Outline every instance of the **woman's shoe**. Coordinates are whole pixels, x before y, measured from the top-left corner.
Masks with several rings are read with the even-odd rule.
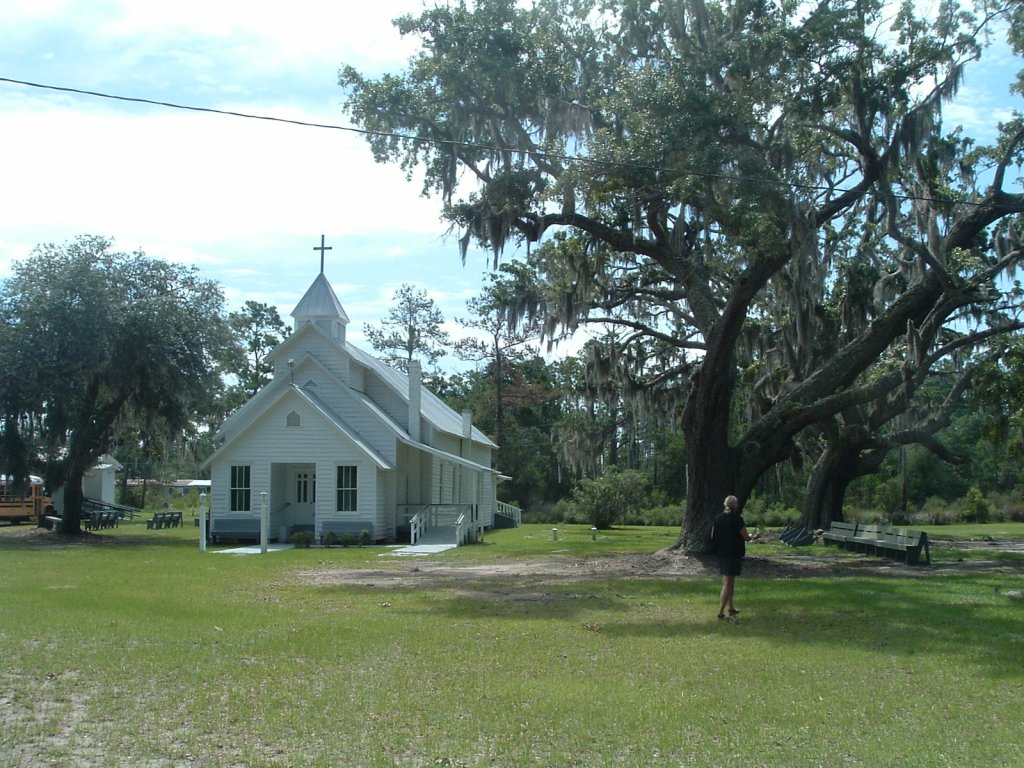
[[[736,609],[729,609],[729,614],[730,616],[734,616],[740,613],[740,611]]]
[[[720,621],[721,620],[725,619],[725,615],[723,613],[719,613],[717,617]]]

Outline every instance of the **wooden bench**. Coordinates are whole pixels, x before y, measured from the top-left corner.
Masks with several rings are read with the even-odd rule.
[[[157,529],[179,527],[182,525],[182,515],[180,511],[168,511],[155,513],[151,519],[147,521],[147,529]]]
[[[930,565],[930,551],[927,534],[922,531],[917,531],[901,528],[891,528],[882,533],[886,543],[882,548],[885,556],[912,565],[923,564]]]
[[[211,538],[216,542],[222,539],[253,539],[258,540],[260,536],[260,521],[259,517],[245,518],[227,518],[217,517],[212,520],[211,529]]]
[[[111,510],[95,510],[83,516],[83,522],[85,530],[104,529],[118,527],[119,523],[119,517],[117,513]]]
[[[834,522],[823,536],[826,544],[833,543],[842,548],[860,553],[883,557],[913,565],[923,564],[930,565],[930,549],[926,532],[873,524],[858,525],[852,523]]]
[[[884,548],[885,540],[882,536],[885,526],[873,524],[867,524],[863,525],[857,524],[856,531],[851,541],[853,550],[859,553],[877,555],[880,546]]]
[[[829,530],[824,532],[823,539],[825,544],[834,543],[841,547],[847,542],[853,539],[856,533],[857,527],[855,523],[849,523],[838,521],[832,522]]]

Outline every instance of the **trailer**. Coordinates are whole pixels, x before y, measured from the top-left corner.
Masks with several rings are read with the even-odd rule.
[[[28,522],[42,523],[46,517],[54,515],[54,508],[52,499],[44,493],[44,487],[42,479],[36,476],[30,476],[29,481],[24,488],[19,488],[13,477],[0,474],[0,521],[13,525]]]

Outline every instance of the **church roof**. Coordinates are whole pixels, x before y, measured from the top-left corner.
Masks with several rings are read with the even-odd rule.
[[[313,318],[335,318],[347,324],[349,319],[325,275],[322,271],[312,284],[290,315],[298,321]]]
[[[462,434],[462,417],[429,389],[421,386],[421,415],[438,430],[458,436]],[[353,359],[371,370],[396,393],[408,403],[409,385],[408,375],[400,372],[350,343],[346,343],[346,348]],[[498,446],[474,425],[471,436],[473,440],[493,447]]]

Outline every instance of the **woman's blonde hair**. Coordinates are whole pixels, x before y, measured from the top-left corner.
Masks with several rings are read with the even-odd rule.
[[[725,508],[731,511],[735,512],[738,508],[738,501],[737,497],[733,495],[730,495],[725,498],[724,503]]]

